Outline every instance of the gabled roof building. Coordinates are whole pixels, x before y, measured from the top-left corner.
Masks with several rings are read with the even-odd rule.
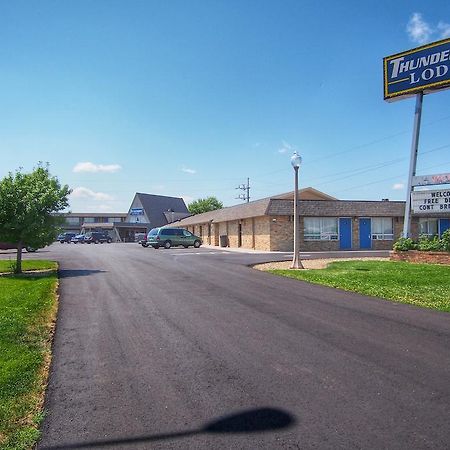
[[[134,242],[138,236],[144,235],[152,228],[167,225],[168,223],[188,217],[190,214],[184,201],[182,198],[141,193],[136,193],[127,213],[70,213],[62,214],[65,218],[64,230],[78,233],[92,231],[103,231],[108,233],[115,241],[122,242]]]
[[[166,225],[171,222],[182,219],[190,215],[186,205],[182,198],[142,193],[136,193],[128,211],[125,221],[115,225],[118,240],[123,241],[134,241],[136,234],[142,234],[147,233],[150,229]]]

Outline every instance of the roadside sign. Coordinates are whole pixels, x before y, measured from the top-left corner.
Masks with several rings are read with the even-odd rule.
[[[413,191],[411,195],[412,207],[413,212],[417,214],[421,214],[441,212],[443,213],[450,212],[450,189],[444,189],[440,190]]]
[[[450,38],[449,38],[383,58],[384,86],[384,100],[391,101],[397,100],[411,96],[420,92],[427,93],[450,87]]]
[[[426,175],[422,176],[414,176],[412,180],[412,185],[415,186],[439,185],[442,184],[450,184],[450,173],[445,173],[447,174]]]

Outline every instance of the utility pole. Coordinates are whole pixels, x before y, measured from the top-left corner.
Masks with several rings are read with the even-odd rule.
[[[240,199],[245,201],[248,203],[250,199],[250,195],[249,193],[250,191],[249,178],[247,178],[247,185],[243,184],[242,184],[235,188],[238,189],[242,190],[246,193],[238,195],[239,196],[235,198],[237,199]]]

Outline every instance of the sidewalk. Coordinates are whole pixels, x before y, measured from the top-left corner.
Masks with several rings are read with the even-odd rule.
[[[319,257],[325,257],[332,254],[334,258],[338,258],[362,256],[369,257],[389,257],[389,250],[348,250],[328,251],[324,251],[302,252],[300,249],[300,258],[310,257],[314,258]],[[217,251],[223,251],[239,253],[254,254],[260,254],[283,255],[292,257],[294,252],[270,251],[256,250],[247,248],[225,247],[216,246],[212,245],[202,244],[202,248]]]
[[[230,247],[224,247],[216,246],[212,245],[202,244],[202,248],[209,249],[207,250],[224,251],[235,252],[239,253],[258,254],[279,254],[292,255],[292,252],[271,251],[267,251],[250,249],[239,247],[240,248]]]

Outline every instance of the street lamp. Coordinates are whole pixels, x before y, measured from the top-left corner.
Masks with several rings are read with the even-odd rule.
[[[293,259],[291,267],[293,269],[303,269],[303,266],[299,258],[299,226],[298,203],[298,173],[302,160],[301,156],[295,151],[291,159],[291,163],[294,169],[295,174],[294,207],[294,250]]]

